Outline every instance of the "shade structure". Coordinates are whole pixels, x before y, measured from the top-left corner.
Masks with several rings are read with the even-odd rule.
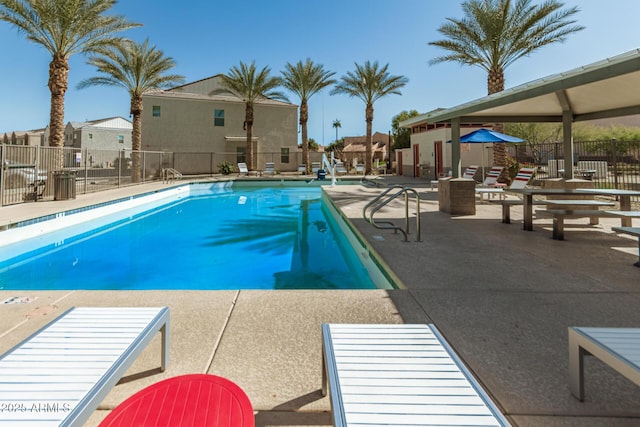
[[[463,143],[520,143],[525,142],[525,140],[509,135],[495,131],[483,128],[469,133],[460,137],[460,142]],[[449,139],[448,143],[452,142]]]

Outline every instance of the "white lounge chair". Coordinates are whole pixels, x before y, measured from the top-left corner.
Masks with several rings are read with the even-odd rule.
[[[348,172],[343,162],[336,162],[335,166],[335,170],[336,174],[347,174]]]
[[[29,409],[47,402],[48,406],[56,404],[47,410],[37,411],[32,410],[4,412],[0,415],[0,426],[82,426],[120,379],[142,351],[159,331],[162,335],[161,370],[164,371],[168,363],[169,351],[169,311],[168,307],[110,308],[79,307],[69,310],[3,355],[0,359],[0,395],[5,403],[10,400]]]
[[[522,189],[526,187],[526,186],[532,178],[537,168],[521,168],[517,173],[515,178],[509,187],[509,189]],[[482,201],[482,199],[484,194],[487,194],[487,198],[494,195],[498,194],[502,198],[504,198],[504,188],[490,187],[488,188],[476,188],[476,194],[479,194]]]
[[[237,163],[239,172],[240,175],[245,174],[243,175],[248,175],[249,172],[247,167],[246,163]]]
[[[307,168],[305,164],[299,164],[297,170],[299,172],[303,175],[306,175],[307,171]]]
[[[275,175],[275,163],[273,162],[266,162],[265,165],[265,169],[264,174]]]
[[[311,169],[312,174],[316,174],[318,170],[322,169],[321,168],[321,163],[319,162],[313,162],[312,161],[311,166],[312,164]]]
[[[364,164],[356,164],[355,169],[355,170],[357,174],[363,174],[364,176],[365,170]]]
[[[361,425],[365,424],[392,425],[509,426],[508,422],[433,324],[322,324],[324,369],[323,374],[323,394],[329,393],[335,426]]]
[[[505,167],[501,166],[493,166],[487,174],[484,180],[481,185],[483,187],[492,187],[496,185],[497,181]]]
[[[476,165],[471,165],[467,167],[463,173],[463,174],[462,178],[467,179],[471,179],[473,180],[476,173],[479,167]]]

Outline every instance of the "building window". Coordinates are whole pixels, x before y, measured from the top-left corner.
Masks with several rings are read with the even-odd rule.
[[[124,137],[123,135],[119,135],[118,138],[118,143],[124,144]]]
[[[160,117],[161,113],[161,107],[159,106],[153,106],[152,109],[152,113],[153,117]]]
[[[289,148],[281,148],[281,163],[289,163]]]
[[[214,126],[224,126],[224,110],[216,109],[214,111]]]
[[[237,163],[245,163],[246,161],[246,147],[237,147],[236,150],[236,159]]]

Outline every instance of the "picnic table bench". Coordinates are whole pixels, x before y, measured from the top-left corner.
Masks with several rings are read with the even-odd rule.
[[[619,211],[605,210],[587,209],[583,210],[561,209],[538,209],[535,214],[542,216],[549,216],[553,218],[553,239],[558,240],[564,240],[564,220],[573,218],[596,217],[611,217],[624,219],[631,218],[640,218],[640,211]]]
[[[571,393],[582,402],[584,398],[584,355],[593,355],[612,368],[636,384],[640,386],[640,328],[634,328],[572,327],[568,327],[569,355],[569,377]]]
[[[533,200],[532,205],[544,205],[570,207],[574,206],[583,207],[591,207],[595,209],[606,206],[614,206],[614,202],[610,202],[595,200],[569,199],[549,199],[545,200]],[[525,202],[521,199],[503,199],[501,200],[491,200],[490,203],[500,204],[502,207],[502,222],[509,224],[510,222],[510,210],[511,206],[521,206]],[[597,221],[593,223],[597,225]]]
[[[640,267],[640,227],[612,227],[612,230],[618,232],[632,235],[637,237],[638,239],[638,252],[639,260],[634,265]]]

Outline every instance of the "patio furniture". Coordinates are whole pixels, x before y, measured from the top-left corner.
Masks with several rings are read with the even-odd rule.
[[[336,174],[347,174],[348,172],[343,162],[337,162],[335,165],[335,170]]]
[[[640,211],[620,211],[598,210],[593,209],[589,210],[555,209],[536,210],[536,215],[543,216],[548,216],[553,218],[553,239],[558,240],[564,240],[564,220],[567,219],[583,218],[587,217],[591,218],[608,217],[627,219],[628,218],[640,218]]]
[[[189,374],[170,378],[151,385],[132,395],[111,411],[109,415],[100,423],[99,427],[143,427],[148,426],[159,427],[188,426],[192,427],[223,426],[253,427],[255,423],[253,409],[249,398],[239,386],[227,379],[218,376],[206,374]]]
[[[240,175],[245,174],[243,175],[248,175],[249,172],[247,167],[246,163],[237,163],[239,172]]]
[[[374,424],[379,425],[436,425],[475,426],[479,425],[508,426],[509,423],[433,324],[323,324],[323,395],[329,391],[335,426]]]
[[[571,393],[580,401],[584,401],[584,355],[593,355],[612,368],[636,384],[640,386],[640,328],[613,328],[591,327],[568,327],[569,353],[569,376]]]
[[[11,401],[23,408],[1,413],[0,418],[0,427],[22,425],[81,426],[90,416],[158,332],[162,334],[161,362],[160,369],[164,371],[168,362],[169,350],[169,307],[140,307],[132,308],[110,307],[77,307],[69,310],[0,357],[0,396],[11,396]],[[40,411],[30,410],[44,402],[56,406]]]
[[[321,168],[321,163],[319,162],[312,162],[311,165],[311,171],[313,175],[317,174],[318,170],[322,169]]]
[[[473,180],[476,173],[479,167],[476,165],[471,165],[467,167],[463,173],[463,174],[462,178],[467,179],[471,179]]]
[[[616,232],[627,234],[634,236],[638,238],[638,252],[639,260],[633,265],[640,267],[640,227],[612,227],[612,230]]]
[[[273,162],[266,162],[265,165],[265,169],[264,174],[275,175],[275,163]]]
[[[495,186],[500,175],[504,169],[504,167],[502,166],[493,166],[487,174],[483,182],[481,183],[482,187],[491,187]]]
[[[356,164],[355,169],[355,170],[357,174],[363,174],[364,176],[365,170],[364,164]]]
[[[297,170],[297,171],[301,173],[301,175],[306,175],[307,171],[306,165],[304,164],[299,164]]]
[[[517,173],[513,181],[508,189],[510,190],[517,189],[521,189],[525,187],[529,182],[533,176],[537,168],[521,168]],[[483,198],[483,194],[487,194],[487,198],[491,195],[500,195],[501,199],[504,199],[504,193],[505,189],[501,188],[493,187],[488,188],[476,188],[476,194],[480,195],[481,201]]]

